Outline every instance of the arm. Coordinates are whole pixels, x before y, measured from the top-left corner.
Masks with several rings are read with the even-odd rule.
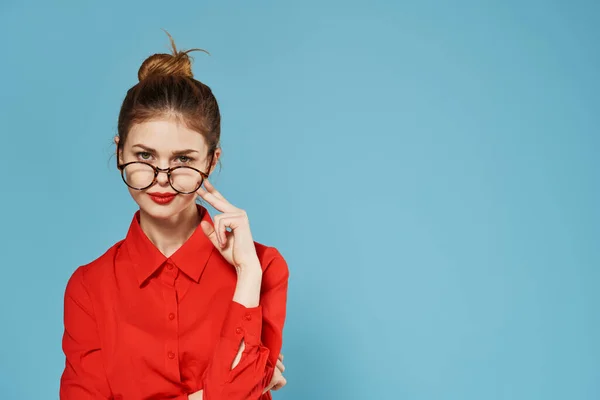
[[[67,284],[64,299],[64,332],[62,342],[63,351],[66,357],[65,367],[60,380],[60,400],[110,399],[112,395],[106,376],[101,357],[101,348],[91,300],[83,280],[83,270],[81,266],[73,274]]]
[[[189,400],[225,400],[257,400],[261,398],[262,391],[271,380],[282,344],[282,334],[286,311],[287,291],[289,272],[286,261],[274,247],[265,252],[266,269],[261,274],[255,268],[248,266],[247,272],[239,274],[235,293],[221,331],[221,335],[210,363],[202,378],[204,389],[189,396]],[[262,283],[258,280],[262,276]],[[258,300],[260,295],[260,305]]]

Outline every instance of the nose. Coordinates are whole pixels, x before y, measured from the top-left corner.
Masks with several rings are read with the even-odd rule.
[[[168,172],[163,170],[160,170],[158,174],[156,180],[157,178],[157,183],[161,186],[168,186],[169,184]]]

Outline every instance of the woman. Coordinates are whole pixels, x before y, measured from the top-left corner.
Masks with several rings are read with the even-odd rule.
[[[276,390],[285,385],[283,358],[280,354],[289,274],[287,264],[277,249],[253,241],[246,213],[229,202],[208,180],[219,159],[220,117],[218,105],[209,87],[193,78],[188,51],[178,51],[169,34],[174,54],[155,54],[144,61],[139,70],[139,82],[128,91],[121,108],[115,140],[118,167],[132,197],[139,206],[126,236],[93,262],[76,269],[66,287],[65,296],[63,350],[67,359],[60,383],[60,399],[154,399],[203,400],[272,399],[269,390]],[[221,212],[212,220],[205,207],[195,202],[198,196]]]

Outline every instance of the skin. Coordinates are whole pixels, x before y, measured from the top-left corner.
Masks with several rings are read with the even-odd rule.
[[[226,260],[235,268],[238,278],[233,300],[247,307],[259,306],[262,271],[255,249],[247,214],[244,210],[232,205],[206,178],[202,187],[192,194],[179,194],[170,186],[166,173],[159,173],[155,184],[144,190],[127,189],[140,209],[140,226],[147,236],[162,253],[169,258],[192,234],[200,222],[196,206],[196,200],[198,196],[222,213],[213,218],[214,228],[207,222],[201,223],[201,229]],[[160,118],[133,125],[130,130],[127,139],[118,155],[120,163],[135,161],[145,161],[161,168],[180,165],[188,165],[205,172],[210,175],[213,171],[221,154],[221,149],[216,150],[212,164],[208,165],[209,160],[208,147],[203,136],[177,120],[172,118]],[[283,355],[280,354],[271,382],[264,391],[281,389],[287,383],[282,374],[285,369],[283,362]],[[169,204],[156,204],[148,194],[154,192],[178,194]],[[245,345],[242,340],[237,356],[232,363],[232,370],[239,362]],[[189,400],[202,400],[202,390],[188,396]],[[119,138],[115,136],[115,143],[118,149]]]

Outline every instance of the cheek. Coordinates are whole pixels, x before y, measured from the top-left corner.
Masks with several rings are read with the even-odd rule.
[[[137,202],[138,200],[139,199],[145,195],[145,191],[135,190],[128,187],[128,190],[133,199]]]
[[[182,203],[186,203],[184,204],[188,205],[192,203],[195,203],[195,201],[198,196],[195,194],[180,194],[176,197],[179,197],[175,200],[179,200]]]
[[[147,194],[146,191],[142,190],[136,190],[129,188],[128,189],[130,194],[132,198],[137,204],[141,209],[147,210],[155,204]]]

